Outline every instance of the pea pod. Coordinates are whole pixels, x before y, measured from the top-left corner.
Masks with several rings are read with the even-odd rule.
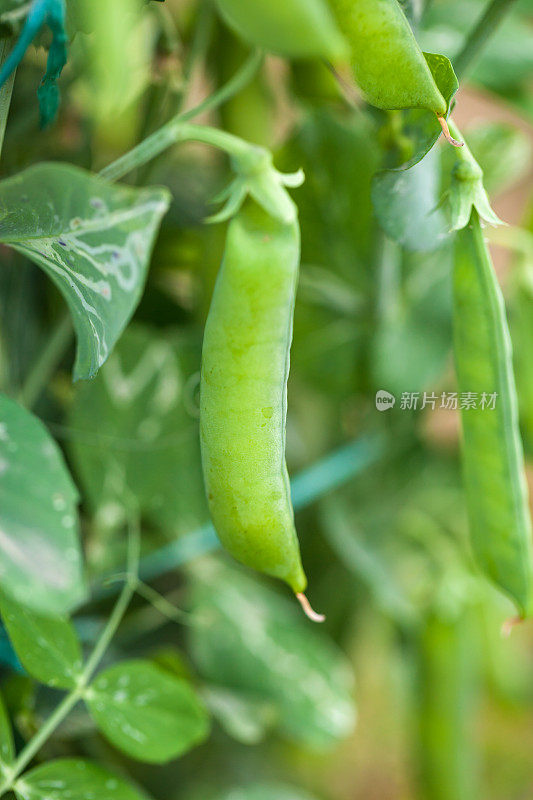
[[[480,690],[479,634],[473,609],[465,608],[452,618],[432,611],[417,634],[415,653],[417,669],[416,695],[417,699],[418,743],[416,754],[420,768],[421,793],[425,800],[472,800],[479,797],[479,756],[474,727]]]
[[[531,528],[522,445],[519,432],[516,391],[512,365],[511,344],[502,296],[484,239],[478,213],[474,208],[468,226],[457,233],[454,279],[454,350],[459,393],[471,393],[477,406],[462,408],[464,478],[473,552],[481,569],[491,580],[514,600],[522,618],[532,613],[532,571]]]
[[[430,110],[436,114],[447,138],[455,145],[461,144],[450,137],[446,121],[447,102],[438,87],[428,63],[397,0],[329,0],[340,27],[347,39],[351,49],[351,64],[355,78],[367,101],[378,108],[386,110],[420,108]],[[431,56],[444,64],[445,60],[442,56]]]
[[[326,0],[250,0],[217,0],[218,9],[228,25],[247,41],[259,47],[290,57],[315,57],[335,58],[345,52],[345,45]]]
[[[287,385],[293,314],[300,255],[298,222],[284,223],[274,219],[258,207],[250,204],[230,223],[224,259],[217,281],[205,329],[202,360],[200,432],[205,483],[211,516],[221,542],[232,555],[244,564],[287,582],[305,606],[306,581],[301,562],[285,461],[285,432]]]

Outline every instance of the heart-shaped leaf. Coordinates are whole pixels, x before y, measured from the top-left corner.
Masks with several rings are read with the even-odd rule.
[[[30,606],[40,613],[65,614],[82,601],[85,595],[85,586],[82,571],[82,558],[79,539],[77,509],[78,495],[58,446],[38,419],[13,401],[0,395],[0,577],[3,590],[21,604]]]
[[[74,379],[92,377],[105,361],[133,313],[141,297],[153,245],[162,217],[168,208],[169,196],[167,190],[158,188],[140,189],[110,184],[97,176],[70,165],[43,163],[30,168],[16,176],[0,182],[0,242],[11,246],[41,267],[56,284],[64,296],[72,315],[78,338],[78,349],[74,371]]]
[[[200,363],[200,341],[196,335],[160,336],[154,331],[135,325],[128,328],[115,350],[94,381],[78,383],[68,421],[76,434],[68,446],[86,499],[104,520],[107,508],[115,508],[119,513],[124,500],[124,485],[135,495],[143,516],[173,537],[190,531],[204,522],[207,515],[200,459],[197,413],[194,402]]]
[[[16,781],[15,792],[18,800],[87,800],[92,797],[101,800],[142,800],[147,797],[122,778],[92,762],[79,759],[58,759],[41,765],[31,770]]]
[[[52,687],[73,688],[81,672],[82,662],[80,645],[72,624],[66,618],[45,616],[19,604],[4,594],[0,593],[0,609],[3,621],[15,650],[24,668],[39,681]]]
[[[409,250],[422,251],[431,251],[441,245],[448,234],[448,227],[446,217],[439,205],[440,177],[440,161],[435,151],[431,151],[420,162],[409,169],[401,171],[389,170],[383,171],[378,174],[372,184],[372,199],[375,211],[381,225],[388,236]]]
[[[436,115],[423,109],[413,109],[400,112],[402,144],[400,157],[397,153],[390,156],[392,160],[387,169],[378,171],[373,179],[372,199],[376,216],[386,233],[400,243],[412,249],[431,250],[439,245],[444,233],[443,213],[434,210],[437,199],[433,203],[433,196],[439,187],[427,185],[429,167],[420,167],[415,174],[405,175],[405,171],[412,168],[424,159],[440,137],[442,130]],[[441,93],[446,101],[448,114],[459,83],[450,62],[444,55],[423,53]],[[421,192],[421,180],[426,182],[425,190]],[[434,247],[430,246],[434,236]]]
[[[352,694],[353,676],[348,663],[327,636],[309,624],[288,601],[234,569],[226,568],[214,561],[206,560],[198,568],[197,579],[192,594],[194,612],[206,622],[190,630],[193,657],[201,672],[212,683],[248,693],[275,705],[279,727],[291,738],[318,749],[330,746],[350,733],[356,720]]]
[[[148,661],[137,660],[119,663],[103,671],[95,680],[87,692],[86,699],[91,714],[105,736],[117,747],[133,758],[152,763],[163,763],[179,756],[206,738],[209,730],[209,722],[205,708],[193,689],[186,681],[176,678]]]

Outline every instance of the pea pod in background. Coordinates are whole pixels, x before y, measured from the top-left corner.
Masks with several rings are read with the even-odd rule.
[[[346,51],[345,43],[325,0],[249,0],[216,0],[217,7],[226,23],[240,36],[251,44],[282,55],[298,58],[318,57],[333,58],[343,55]]]
[[[200,414],[200,432],[204,475],[209,506],[214,525],[221,542],[231,554],[245,565],[285,581],[293,590],[311,618],[323,619],[310,610],[304,594],[307,581],[302,567],[285,460],[285,434],[289,356],[300,255],[300,235],[298,222],[283,223],[270,216],[257,206],[249,204],[230,222],[224,259],[217,281],[205,329],[202,360]]]
[[[447,124],[448,104],[435,79],[435,73],[441,69],[454,73],[449,62],[444,56],[423,53],[397,0],[329,0],[340,28],[348,40],[351,52],[350,62],[356,81],[367,101],[378,108],[386,110],[422,108],[435,113],[447,139],[457,147],[462,144],[451,137]]]
[[[479,633],[472,608],[464,608],[451,618],[433,610],[418,631],[415,646],[418,744],[416,755],[419,765],[420,796],[426,800],[479,800],[479,755],[475,734],[476,708],[480,693]]]
[[[513,599],[522,618],[532,614],[532,564],[531,525],[522,445],[518,422],[517,396],[512,365],[512,349],[503,300],[481,227],[478,211],[473,207],[468,225],[457,233],[454,275],[454,351],[459,393],[474,393],[478,406],[462,409],[464,479],[473,553],[480,568],[497,586]],[[481,398],[485,398],[485,408],[480,406]]]

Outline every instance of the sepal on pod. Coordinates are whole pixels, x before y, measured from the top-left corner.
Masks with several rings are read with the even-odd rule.
[[[456,162],[452,172],[450,188],[447,193],[447,200],[451,221],[451,231],[459,231],[468,225],[473,208],[476,210],[481,220],[494,226],[506,224],[496,214],[491,207],[488,196],[483,184],[483,172],[467,145],[455,151]],[[461,138],[458,129],[450,122],[450,127],[454,136]]]
[[[295,173],[283,174],[274,167],[272,154],[264,148],[251,145],[249,151],[242,155],[232,157],[231,161],[236,177],[223,191],[214,198],[213,202],[226,202],[221,210],[207,218],[206,222],[215,223],[228,220],[238,212],[247,198],[251,197],[271,216],[288,225],[297,218],[297,208],[286,188],[293,188],[300,186],[304,180],[304,174],[301,169]]]

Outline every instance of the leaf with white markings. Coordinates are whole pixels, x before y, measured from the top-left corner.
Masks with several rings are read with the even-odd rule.
[[[0,592],[0,609],[3,621],[15,650],[24,668],[39,681],[50,686],[68,689],[74,687],[82,669],[81,648],[75,631],[70,621],[62,617],[44,616],[19,604]]]
[[[136,308],[142,294],[153,245],[161,220],[169,206],[169,193],[163,188],[140,189],[110,184],[97,176],[73,166],[64,164],[40,164],[0,183],[0,242],[12,247],[32,260],[46,272],[63,294],[71,312],[77,334],[78,348],[74,373],[75,379],[92,377],[105,361]]]
[[[21,604],[30,606],[41,613],[66,614],[85,598],[85,587],[82,569],[82,558],[79,539],[77,509],[78,495],[58,446],[40,421],[12,400],[0,395],[0,579],[3,590]]]
[[[144,517],[172,537],[182,534],[204,523],[207,515],[201,467],[197,418],[195,412],[193,392],[200,363],[200,343],[195,333],[163,336],[138,325],[131,325],[95,380],[77,384],[68,422],[77,433],[69,444],[69,450],[86,499],[94,509],[102,509],[101,519],[105,518],[105,509],[121,508],[124,501],[124,485],[134,494]]]
[[[208,686],[203,689],[203,698],[212,713],[226,733],[237,741],[251,745],[257,744],[264,739],[267,733],[275,724],[277,720],[277,712],[275,704],[259,700],[255,696],[215,686]]]
[[[116,746],[133,758],[152,763],[162,763],[177,757],[205,739],[209,731],[209,722],[205,708],[193,689],[186,681],[174,677],[148,661],[135,660],[116,664],[98,675],[86,694],[86,700],[91,714],[104,735]]]
[[[2,697],[0,695],[0,777],[5,774],[5,768],[8,767],[13,763],[15,755],[13,736],[11,725]]]
[[[41,765],[23,775],[15,784],[15,792],[18,800],[89,800],[94,797],[100,800],[140,800],[147,797],[122,778],[90,761],[78,759],[59,759]]]
[[[309,747],[320,749],[333,745],[351,732],[355,721],[355,710],[352,696],[353,676],[350,666],[327,636],[308,625],[295,608],[283,598],[235,569],[225,567],[213,560],[205,560],[196,569],[197,581],[192,594],[193,610],[205,623],[190,630],[193,657],[202,675],[215,684],[254,695],[258,699],[273,704],[277,714],[277,724],[288,736]]]

